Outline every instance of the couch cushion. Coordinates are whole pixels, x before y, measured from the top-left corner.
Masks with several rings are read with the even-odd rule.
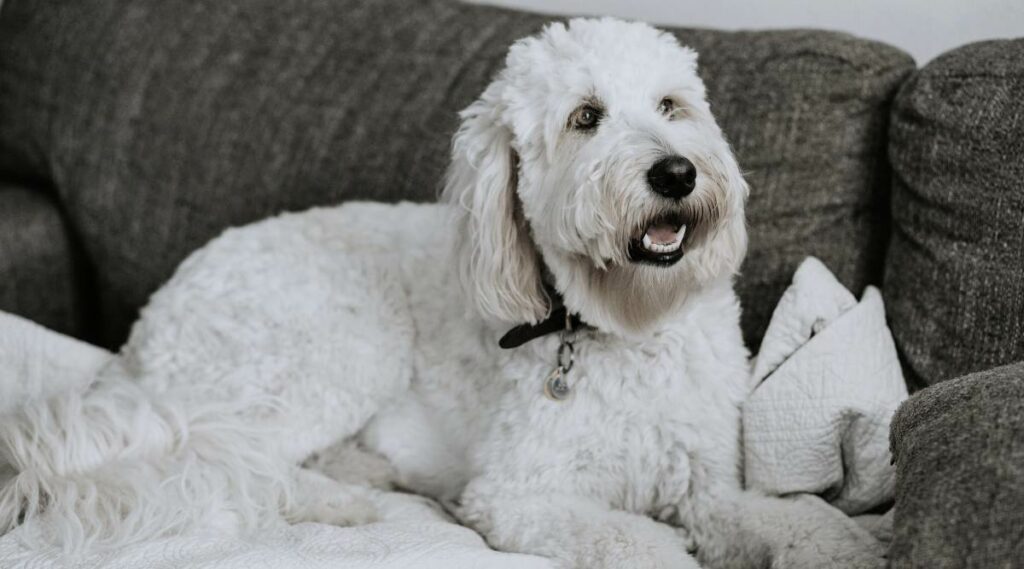
[[[915,74],[900,92],[892,117],[890,156],[894,170],[892,243],[886,265],[885,290],[894,337],[911,373],[907,374],[920,385],[930,384],[969,372],[1024,359],[1024,127],[1024,39],[971,44],[943,55]]]
[[[15,166],[51,176],[97,270],[103,305],[106,346],[120,343],[139,306],[185,255],[229,225],[245,223],[276,212],[353,199],[435,199],[459,109],[471,102],[499,67],[510,41],[538,30],[550,18],[441,0],[275,0],[172,2],[161,0],[8,0],[0,16],[0,115],[15,119],[0,125],[0,155],[9,147],[25,158]],[[713,105],[747,172],[753,189],[750,204],[752,247],[738,288],[746,307],[744,327],[748,341],[757,344],[773,307],[801,258],[811,253],[825,260],[845,285],[857,291],[880,276],[884,232],[882,207],[884,128],[891,94],[913,65],[909,57],[889,47],[834,33],[803,31],[751,33],[678,30],[679,38],[699,50]]]
[[[86,332],[86,310],[80,290],[80,267],[76,260],[71,242],[54,201],[38,190],[25,188],[14,184],[0,183],[0,310],[23,316],[62,333],[82,335]]]
[[[866,284],[880,284],[888,230],[889,170],[885,159],[887,112],[899,86],[915,67],[912,58],[894,48],[840,34],[812,31],[775,31],[753,32],[682,31],[677,34],[682,41],[698,49],[712,107],[734,149],[752,189],[747,208],[751,242],[737,287],[743,306],[743,333],[750,348],[757,348],[782,292],[787,288],[798,265],[810,254],[821,259],[842,283],[859,296]]]
[[[1024,365],[1023,361],[1017,363],[955,379],[919,392],[904,403],[894,417],[891,429],[891,446],[897,470],[893,541],[890,550],[891,568],[974,568],[979,569],[1019,567],[1024,554],[1024,416],[1019,409],[1024,397]]]

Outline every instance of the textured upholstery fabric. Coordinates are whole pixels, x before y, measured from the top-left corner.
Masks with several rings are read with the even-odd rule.
[[[1022,362],[952,380],[920,391],[901,406],[894,418],[891,430],[891,444],[897,470],[894,534],[890,552],[891,568],[975,569],[1016,568],[1024,559],[1024,414],[1020,411],[1024,396],[1024,366]]]
[[[751,242],[737,287],[743,306],[744,337],[752,349],[757,347],[777,303],[799,264],[810,254],[821,259],[849,291],[859,296],[867,284],[880,284],[888,231],[888,167],[885,159],[887,112],[897,88],[915,67],[911,57],[893,48],[843,35],[812,31],[730,33],[700,31],[677,33],[682,41],[698,49],[713,109],[735,151],[752,189],[747,209]]]
[[[42,193],[7,184],[0,184],[0,310],[16,313],[60,332],[80,335],[84,333],[83,308],[77,287],[81,281],[77,276],[71,243],[55,204]]]
[[[160,0],[13,0],[0,13],[0,143],[0,154],[17,154],[20,166],[51,175],[95,268],[102,301],[103,344],[114,348],[123,340],[138,308],[186,255],[229,225],[245,223],[277,212],[352,199],[433,199],[438,191],[457,110],[470,102],[500,63],[510,38],[533,33],[541,19],[488,10],[467,10],[439,1],[270,0],[175,2]]]
[[[51,177],[96,269],[103,304],[104,345],[113,346],[122,341],[137,309],[185,255],[229,225],[245,223],[276,212],[353,199],[434,199],[441,179],[458,111],[476,96],[499,67],[510,41],[537,31],[549,18],[440,0],[274,0],[171,2],[160,0],[9,0],[0,17],[0,115],[15,119],[0,125],[0,152],[18,157],[18,167]],[[699,51],[715,109],[754,188],[750,203],[752,246],[739,287],[746,308],[744,324],[747,340],[757,344],[773,307],[800,260],[810,253],[824,260],[845,285],[856,291],[879,278],[884,240],[884,132],[890,97],[914,63],[894,48],[833,33],[808,31],[745,33],[681,30],[678,37]]]
[[[890,155],[894,173],[893,204],[893,235],[886,268],[885,289],[893,333],[913,378],[920,384],[930,384],[970,372],[1024,359],[1024,39],[972,44],[943,55],[918,72],[900,92],[892,118]]]

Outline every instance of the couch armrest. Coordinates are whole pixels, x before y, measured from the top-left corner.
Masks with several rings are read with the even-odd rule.
[[[84,298],[79,285],[83,282],[70,236],[54,202],[43,193],[20,186],[0,182],[0,310],[20,315],[59,332],[79,337],[86,335],[87,307],[83,306]]]
[[[894,534],[890,552],[891,567],[963,568],[968,567],[987,568],[1015,567],[1024,560],[1024,366],[1023,362],[972,374],[935,385],[914,395],[899,408],[892,422],[890,441],[897,470]]]

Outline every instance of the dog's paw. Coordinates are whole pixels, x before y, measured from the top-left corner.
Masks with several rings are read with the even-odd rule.
[[[371,523],[379,520],[378,509],[372,498],[373,490],[363,487],[339,482],[329,478],[320,473],[306,469],[298,469],[295,481],[295,491],[293,499],[284,510],[284,516],[290,523],[313,522],[341,526],[349,526]]]
[[[679,541],[633,541],[626,539],[614,539],[599,543],[573,567],[580,569],[617,569],[621,568],[640,569],[699,569],[699,565]]]
[[[368,524],[379,520],[378,510],[373,501],[365,497],[348,495],[350,496],[328,496],[321,501],[308,504],[301,512],[301,521],[320,523],[338,526],[351,526]]]
[[[684,552],[665,552],[651,551],[639,552],[635,551],[625,555],[612,555],[604,557],[591,557],[582,562],[566,566],[576,569],[700,569],[698,563],[689,555]]]
[[[883,556],[865,552],[847,552],[827,554],[812,547],[805,547],[801,548],[788,548],[775,554],[771,559],[770,568],[775,569],[818,569],[824,567],[836,567],[862,569],[882,569],[887,567],[887,561]]]

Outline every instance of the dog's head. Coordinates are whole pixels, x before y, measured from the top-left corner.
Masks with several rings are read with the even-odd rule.
[[[458,247],[464,282],[484,313],[508,322],[537,322],[548,314],[549,302],[542,283],[546,269],[569,309],[602,330],[626,334],[641,332],[681,307],[693,292],[734,275],[747,248],[743,208],[748,188],[710,110],[693,51],[680,46],[674,37],[646,25],[609,19],[579,19],[547,27],[540,35],[517,41],[510,49],[504,69],[477,100],[462,112],[444,197],[454,205],[461,231]]]

